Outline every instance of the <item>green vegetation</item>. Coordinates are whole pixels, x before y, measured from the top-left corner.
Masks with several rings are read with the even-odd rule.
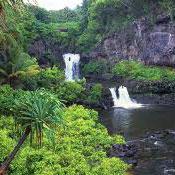
[[[67,9],[61,12],[46,12],[45,10],[32,7],[26,8],[21,1],[7,1],[3,0],[0,4],[1,27],[0,36],[1,51],[0,72],[0,141],[0,174],[2,175],[6,172],[12,175],[22,175],[26,174],[30,175],[34,174],[39,175],[76,174],[86,174],[99,175],[113,174],[124,175],[128,167],[125,163],[118,158],[109,158],[106,151],[115,143],[124,144],[125,142],[122,136],[109,136],[105,127],[98,123],[98,115],[95,111],[76,105],[65,108],[60,101],[64,101],[67,105],[88,97],[88,100],[94,103],[100,101],[102,88],[101,85],[95,85],[90,91],[86,91],[86,84],[84,81],[80,82],[65,82],[63,71],[58,66],[59,64],[56,59],[52,54],[52,50],[47,50],[47,53],[41,58],[33,58],[27,54],[27,46],[34,40],[43,39],[49,43],[61,45],[65,50],[74,50],[77,45],[77,39],[83,31],[85,23],[80,23],[79,17],[80,11],[75,13]],[[63,29],[68,29],[68,32],[58,32]],[[65,13],[70,15],[65,19]],[[42,69],[39,65],[46,65]],[[60,16],[57,19],[56,15]]]
[[[36,91],[34,92],[27,92],[20,96],[16,99],[14,100],[14,104],[10,107],[12,107],[11,113],[14,117],[15,123],[19,131],[23,132],[17,144],[14,148],[13,150],[0,166],[0,174],[5,174],[7,170],[8,172],[9,167],[15,156],[20,149],[22,145],[29,135],[30,133],[30,143],[35,138],[37,142],[37,143],[41,148],[43,137],[43,133],[45,130],[49,132],[51,132],[54,127],[61,123],[62,109],[62,105],[57,98],[53,95],[44,91]]]
[[[102,97],[102,92],[103,88],[101,84],[97,83],[99,84],[95,84],[94,87],[93,85],[90,91],[90,93],[87,100],[88,100],[89,103],[95,104],[99,103]]]
[[[74,103],[81,99],[83,99],[83,98],[85,91],[85,85],[83,81],[79,81],[81,82],[64,82],[59,86],[55,89],[55,93],[57,94],[59,99],[64,100],[66,102],[70,103]]]
[[[155,9],[159,11],[160,10],[162,10],[171,14],[174,14],[175,10],[175,2],[172,0],[149,1],[147,0],[128,0],[130,1],[122,0],[84,0],[83,3],[82,9],[82,13],[84,20],[84,22],[80,24],[85,28],[79,37],[79,38],[77,42],[77,46],[78,46],[80,51],[83,52],[88,52],[92,49],[93,49],[96,44],[97,44],[104,39],[103,38],[114,32],[118,31],[122,31],[125,27],[135,20],[144,16],[147,16],[148,20],[150,20],[150,22],[155,19],[152,19],[155,14]]]
[[[164,68],[152,66],[147,66],[137,61],[121,61],[114,66],[113,70],[113,74],[136,79],[138,80],[153,81],[157,81],[166,80],[170,81],[175,80],[175,71],[172,69],[168,68]]]
[[[102,60],[93,60],[88,63],[84,65],[83,70],[82,70],[85,75],[92,74],[100,75],[106,72],[107,72],[108,69],[107,62],[105,59],[100,59]]]
[[[31,72],[27,74],[21,75],[20,78],[21,87],[26,90],[35,90],[39,88],[43,88],[52,89],[55,87],[56,87],[61,84],[64,80],[65,79],[64,74],[64,73],[61,69],[57,67],[55,67],[51,68],[41,69],[37,72]]]
[[[174,20],[175,4],[173,0],[163,0],[152,2],[154,1],[134,0],[127,1],[119,0],[118,1],[112,0],[83,0],[82,6],[79,6],[74,10],[67,8],[57,11],[47,11],[44,9],[31,5],[24,7],[22,1],[2,0],[1,4],[2,8],[1,19],[0,41],[5,51],[7,45],[16,45],[26,54],[28,45],[35,40],[43,41],[47,45],[53,45],[51,46],[60,45],[62,51],[77,52],[82,52],[80,53],[88,52],[105,37],[109,34],[120,30],[125,27],[134,20],[135,20],[146,15],[152,22],[155,10],[151,9],[154,7],[159,10],[169,13]],[[58,63],[58,59],[52,54],[52,50],[50,47],[43,56],[35,55],[40,63],[38,64],[51,65]],[[7,43],[8,40],[11,44]],[[6,42],[3,42],[5,38]]]
[[[47,132],[42,137],[43,143],[42,148],[38,149],[37,150],[34,144],[31,148],[29,145],[31,140],[27,140],[23,149],[19,153],[16,158],[12,163],[9,174],[43,174],[48,174],[52,175],[63,174],[95,174],[99,175],[104,174],[116,174],[123,175],[128,167],[127,165],[117,158],[108,158],[106,154],[106,149],[109,148],[112,143],[117,143],[121,144],[125,143],[121,136],[117,136],[113,137],[109,136],[106,129],[100,124],[98,124],[97,112],[90,110],[84,108],[84,107],[75,105],[68,108],[63,112],[64,123],[58,127],[56,127],[54,131],[55,135],[54,143],[49,141],[51,140],[50,133],[48,138],[47,133],[48,127],[42,129]],[[12,118],[8,117],[0,116],[0,123],[1,127],[0,131],[2,138],[0,143],[1,147],[0,152],[0,157],[1,161],[3,160],[15,145],[17,133],[13,132],[14,122]],[[27,118],[18,116],[18,120],[19,118],[23,125],[27,120],[28,116],[34,119],[33,112],[30,112],[30,116],[25,111],[29,111],[31,108],[24,108],[28,102],[26,102],[21,109],[20,114],[25,115],[27,114]],[[36,103],[36,99],[32,105],[34,106],[37,102]],[[38,115],[39,113],[34,113],[34,115]],[[33,97],[31,101],[32,102],[35,97]],[[39,116],[46,115],[44,113]],[[43,104],[42,102],[37,104]],[[23,109],[25,113],[22,113]],[[40,100],[44,101],[43,99]]]
[[[12,88],[8,85],[3,85],[5,86],[1,86],[0,89],[0,113],[3,114],[9,114],[10,116],[10,110],[11,110],[14,98],[14,92]]]
[[[124,175],[129,166],[118,158],[109,158],[106,153],[113,143],[124,144],[125,142],[122,136],[109,136],[105,127],[98,123],[98,113],[93,110],[73,104],[85,102],[95,105],[101,102],[103,88],[101,84],[95,84],[90,88],[86,86],[85,80],[73,82],[66,82],[62,68],[62,64],[57,57],[57,54],[65,52],[77,52],[84,53],[88,52],[105,37],[114,31],[118,31],[127,25],[135,19],[149,13],[153,2],[140,0],[131,1],[115,0],[83,0],[82,6],[72,10],[67,8],[57,11],[50,11],[31,5],[24,5],[23,0],[1,0],[0,5],[0,116],[0,133],[1,137],[0,144],[0,175],[4,175],[7,170],[9,175],[62,175],[66,174],[75,175],[81,175],[86,174],[91,175]],[[141,80],[149,80],[153,81],[164,80],[175,80],[175,72],[167,68],[149,67],[135,61],[124,61],[117,64],[113,69],[114,75],[120,75]],[[83,66],[83,72],[86,76],[90,74],[99,75],[108,72],[109,67],[105,59],[99,58]],[[174,14],[174,2],[170,0],[168,1],[162,0],[158,3],[154,2],[157,8],[164,9],[170,14],[173,20]],[[38,48],[42,51],[38,53],[33,50],[28,50],[29,46],[37,41],[47,47]],[[68,106],[66,107],[61,103],[63,102]],[[56,47],[55,51],[51,49]]]
[[[83,4],[74,10],[67,8],[57,11],[47,11],[44,9],[31,5],[26,7],[26,11],[19,15],[14,15],[14,20],[18,21],[17,23],[13,23],[13,33],[15,33],[15,40],[19,41],[21,46],[27,49],[27,46],[35,40],[42,40],[47,44],[56,45],[60,45],[63,51],[67,50],[70,52],[74,51],[83,53],[88,52],[105,37],[112,32],[117,31],[125,27],[134,20],[145,15],[147,15],[152,21],[152,10],[153,2],[151,1],[136,0],[126,1],[120,0],[116,1],[112,0],[83,0]],[[162,0],[159,2],[154,2],[157,9],[162,9],[173,15],[175,7],[174,9],[175,3],[171,0]],[[52,49],[48,49],[46,55],[41,58],[37,58],[40,64],[49,64],[58,63],[58,59],[55,58],[52,53]],[[11,10],[6,15],[10,23],[10,14],[13,9],[11,6]]]
[[[170,16],[172,20],[174,20],[175,10],[175,4],[173,0],[167,0],[169,1],[165,0],[161,0],[160,3],[161,7],[166,11],[167,11]]]

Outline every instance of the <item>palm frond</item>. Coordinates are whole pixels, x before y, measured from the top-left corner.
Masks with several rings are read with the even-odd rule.
[[[56,126],[62,124],[63,117],[62,119],[62,117],[64,105],[52,94],[47,92],[43,90],[36,90],[38,91],[31,92],[27,92],[20,100],[16,100],[14,105],[15,117],[16,122],[20,124],[22,128],[27,128],[25,127],[30,126],[32,128],[32,132],[30,137],[33,138],[35,134],[36,138],[36,142],[40,147],[42,143],[42,140],[43,132],[47,130],[47,131],[51,132],[51,130],[54,130],[54,126]]]

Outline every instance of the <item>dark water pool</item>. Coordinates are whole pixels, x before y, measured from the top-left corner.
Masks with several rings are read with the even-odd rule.
[[[132,109],[128,110],[120,108],[113,108],[108,111],[100,111],[100,119],[102,123],[106,126],[111,134],[119,133],[123,134],[128,142],[127,144],[132,144],[137,146],[137,152],[135,157],[133,158],[137,160],[137,165],[133,167],[130,173],[133,175],[175,175],[175,106],[145,106],[147,107],[136,109]]]
[[[107,127],[108,131],[112,134],[118,133],[122,133],[128,141],[129,140],[135,138],[142,137],[145,133],[150,132],[168,129],[175,129],[175,106],[159,106],[153,105],[151,106],[146,106],[142,108],[134,109],[113,108],[107,111],[100,111],[100,121]]]

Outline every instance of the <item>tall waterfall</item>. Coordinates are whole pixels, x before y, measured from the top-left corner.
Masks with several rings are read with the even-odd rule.
[[[64,54],[63,56],[66,67],[65,70],[65,76],[67,81],[74,81],[75,79],[79,79],[79,66],[80,56],[79,54],[75,54],[67,53],[69,54]]]
[[[117,97],[116,92],[116,88],[110,88],[110,89],[112,96],[114,104],[114,107],[132,108],[137,108],[142,107],[142,104],[138,104],[137,102],[131,100],[131,99],[128,92],[127,88],[123,86],[120,86],[118,90],[119,97]]]

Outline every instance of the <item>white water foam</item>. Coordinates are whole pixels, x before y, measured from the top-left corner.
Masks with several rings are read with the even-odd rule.
[[[75,54],[67,53],[69,54],[64,54],[63,56],[66,67],[65,70],[65,76],[67,81],[74,81],[75,79],[79,79],[79,66],[80,56],[79,54]]]
[[[117,97],[116,92],[116,88],[110,88],[110,92],[111,92],[114,104],[114,107],[118,107],[119,109],[119,107],[128,109],[131,108],[139,108],[143,106],[143,105],[138,103],[135,101],[131,100],[131,99],[128,92],[127,88],[123,86],[120,86],[118,90],[119,97]]]

